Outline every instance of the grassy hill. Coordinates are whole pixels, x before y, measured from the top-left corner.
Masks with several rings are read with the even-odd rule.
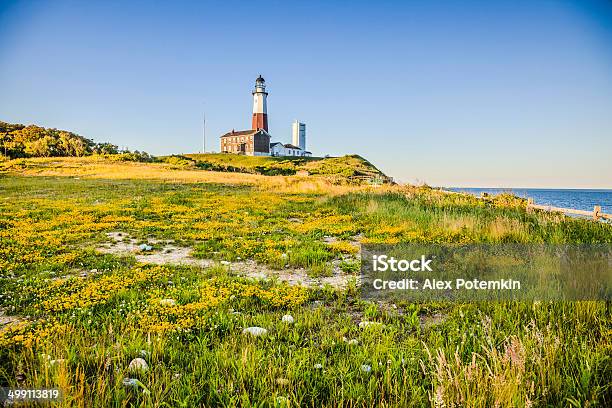
[[[309,157],[303,158],[237,155],[219,153],[217,154],[190,154],[179,156],[167,156],[159,159],[164,162],[181,166],[201,168],[207,170],[237,172],[268,175],[293,175],[306,170],[309,175],[322,176],[330,178],[358,180],[379,180],[387,183],[391,179],[360,155],[348,155],[340,157],[321,158]]]
[[[144,152],[121,151],[117,146],[107,143],[96,143],[92,140],[68,131],[31,125],[12,124],[0,121],[0,161],[41,157],[73,157],[96,156],[95,160],[101,157],[116,161],[159,162],[169,164],[174,167],[230,172],[257,174],[269,176],[279,175],[290,176],[298,173],[324,177],[336,184],[359,184],[370,183],[381,184],[392,180],[362,157],[357,155],[327,158],[309,157],[305,158],[291,157],[248,156],[228,154],[194,154],[153,157]],[[30,164],[38,162],[31,160]]]

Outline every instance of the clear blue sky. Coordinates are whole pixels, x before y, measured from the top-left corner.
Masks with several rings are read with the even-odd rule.
[[[306,123],[308,148],[318,155],[359,153],[400,181],[459,186],[612,188],[612,3],[608,1],[436,1],[170,2],[154,5],[150,2],[19,2],[0,0],[0,120],[71,130],[91,138],[158,154],[195,152],[201,150],[202,112],[206,109],[208,145],[218,151],[218,136],[227,130],[249,128],[251,115],[251,88],[258,73],[266,78],[269,90],[268,109],[272,139],[289,142],[291,121],[298,118]]]

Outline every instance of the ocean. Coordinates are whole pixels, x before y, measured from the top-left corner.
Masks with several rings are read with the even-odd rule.
[[[601,205],[603,213],[612,213],[612,190],[608,189],[547,189],[513,188],[504,189],[494,188],[467,188],[454,187],[445,189],[460,192],[465,192],[479,196],[483,192],[493,195],[507,192],[523,198],[533,198],[535,204],[546,205],[583,210],[592,211],[595,205]]]

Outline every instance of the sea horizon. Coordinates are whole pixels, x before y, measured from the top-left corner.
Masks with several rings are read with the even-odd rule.
[[[494,195],[504,193],[510,193],[522,198],[531,198],[537,204],[591,211],[597,205],[601,206],[602,212],[607,213],[612,212],[612,189],[592,189],[570,188],[506,188],[484,187],[441,187],[449,191],[464,192],[479,195],[482,193],[486,193]]]
[[[502,187],[480,186],[476,187],[472,186],[440,186],[436,188],[451,189],[479,189],[502,190],[552,190],[575,191],[591,191],[612,192],[612,188],[590,188],[568,187],[506,187]]]

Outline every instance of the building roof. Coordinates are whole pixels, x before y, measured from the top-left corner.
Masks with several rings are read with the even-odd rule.
[[[270,147],[277,145],[280,145],[278,144],[282,145],[282,143],[280,142],[271,142],[270,145]]]
[[[260,132],[264,132],[262,133],[269,134],[263,129],[252,129],[248,130],[244,130],[238,131],[233,130],[224,134],[220,136],[221,138],[225,137],[238,136],[242,136],[254,134]]]
[[[265,82],[264,78],[261,75],[261,73],[256,80],[256,82]]]
[[[295,149],[302,150],[302,149],[294,145],[290,144],[285,144],[284,147],[286,148]]]

